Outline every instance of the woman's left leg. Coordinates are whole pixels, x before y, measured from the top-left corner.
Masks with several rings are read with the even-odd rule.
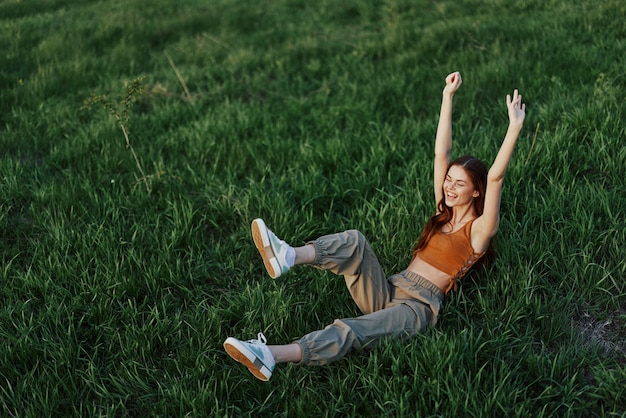
[[[343,357],[352,350],[360,350],[373,348],[382,338],[404,338],[409,337],[426,328],[428,324],[419,317],[411,307],[403,303],[393,303],[384,309],[365,315],[354,318],[338,319],[324,329],[312,332],[297,340],[296,344],[300,346],[303,355],[299,364],[310,365],[323,365],[337,360]]]
[[[229,337],[224,344],[226,350],[233,358],[246,366],[260,380],[269,380],[276,364],[288,362],[305,365],[324,365],[340,359],[352,350],[371,349],[383,338],[398,338],[409,337],[424,330],[432,321],[433,312],[428,305],[415,300],[402,302],[394,301],[386,308],[360,317],[337,320],[325,328],[308,334],[291,344],[283,345],[266,345],[265,337],[259,334],[259,339],[245,342]]]

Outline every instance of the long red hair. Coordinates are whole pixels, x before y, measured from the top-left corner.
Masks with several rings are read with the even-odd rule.
[[[453,166],[458,166],[464,169],[474,187],[480,193],[473,201],[473,206],[475,213],[479,216],[483,214],[488,170],[485,164],[480,160],[472,156],[466,155],[456,159],[449,164],[448,169]],[[445,205],[445,198],[442,198],[437,205],[438,211],[427,222],[413,250],[413,259],[419,251],[426,247],[431,238],[437,231],[441,231],[446,224],[451,221],[453,213],[452,208]],[[490,242],[488,248],[483,256],[476,264],[478,265],[487,263],[492,261],[495,255],[492,243]]]

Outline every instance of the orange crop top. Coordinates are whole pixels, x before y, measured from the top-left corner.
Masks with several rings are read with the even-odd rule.
[[[435,232],[425,247],[417,253],[420,259],[441,271],[451,276],[450,284],[445,291],[446,295],[452,289],[456,290],[458,286],[457,281],[465,275],[473,265],[484,253],[476,253],[472,247],[470,235],[473,219],[456,232],[447,234],[440,231]]]

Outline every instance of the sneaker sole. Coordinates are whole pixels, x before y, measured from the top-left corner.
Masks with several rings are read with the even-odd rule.
[[[261,256],[266,269],[269,275],[274,279],[280,276],[282,272],[278,262],[275,257],[268,257],[266,249],[273,254],[268,233],[267,232],[267,228],[262,219],[255,219],[252,223],[251,227],[253,239],[256,247]]]
[[[237,340],[229,336],[224,343],[224,347],[226,351],[233,359],[247,367],[250,372],[258,379],[264,381],[268,381],[272,374],[272,373],[262,362],[254,362],[258,358],[254,354],[247,349]]]

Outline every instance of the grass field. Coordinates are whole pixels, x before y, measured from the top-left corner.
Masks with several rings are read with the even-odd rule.
[[[624,417],[626,413],[626,121],[623,96],[626,89],[626,3],[621,0],[350,0],[344,1],[152,0],[0,0],[0,416],[259,416]],[[450,297],[437,327],[409,341],[386,341],[368,355],[354,355],[326,367],[279,366],[268,384],[258,381],[224,353],[222,343],[226,337],[254,338],[261,330],[271,343],[287,343],[338,318],[358,315],[341,278],[305,267],[276,280],[268,278],[250,237],[249,222],[260,216],[283,238],[296,245],[323,234],[350,228],[362,230],[390,274],[406,267],[412,246],[434,207],[431,184],[433,144],[445,75],[461,70],[464,82],[454,101],[454,155],[471,153],[491,163],[507,128],[505,95],[518,87],[528,105],[525,127],[507,175],[495,264],[464,279],[460,290]]]

